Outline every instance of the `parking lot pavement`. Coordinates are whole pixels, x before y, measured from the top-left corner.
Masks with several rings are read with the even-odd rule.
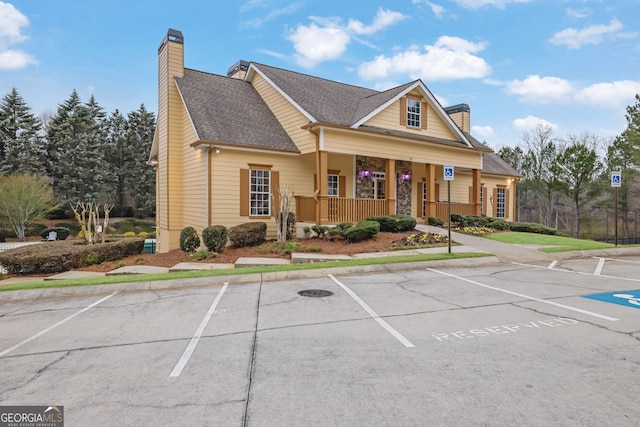
[[[0,404],[63,404],[70,425],[102,424],[293,425],[637,425],[640,364],[640,308],[594,299],[588,295],[608,293],[631,295],[640,287],[635,263],[589,258],[546,265],[507,264],[469,268],[425,268],[361,275],[334,274],[312,279],[237,284],[216,282],[182,289],[127,292],[121,290],[93,295],[0,303],[0,364],[3,368],[3,380],[0,384]],[[300,296],[303,290],[323,290],[323,297]]]

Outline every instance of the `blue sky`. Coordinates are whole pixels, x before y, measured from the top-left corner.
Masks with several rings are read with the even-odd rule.
[[[382,90],[420,78],[444,106],[467,102],[471,109],[472,133],[495,149],[521,144],[523,134],[540,122],[554,127],[555,135],[562,138],[587,132],[610,139],[626,127],[625,107],[634,103],[634,95],[640,92],[640,3],[636,0],[381,0],[377,1],[291,0],[192,1],[49,1],[17,0],[0,2],[0,96],[16,87],[36,114],[53,111],[76,89],[85,102],[92,93],[107,112],[136,110],[142,102],[154,113],[157,108],[157,49],[168,28],[181,30],[185,38],[185,66],[199,70],[223,75],[238,59],[253,61],[351,84]]]

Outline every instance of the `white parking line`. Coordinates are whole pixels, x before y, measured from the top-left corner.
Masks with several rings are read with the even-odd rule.
[[[605,275],[600,274],[599,277],[615,279],[625,281],[640,282],[640,279],[630,278],[617,276]],[[563,272],[572,274],[585,275],[591,276],[594,274],[589,273],[559,268],[553,268],[554,271]],[[549,267],[543,267],[532,264],[527,264],[515,262],[511,264],[524,266],[534,268],[542,268],[546,269]]]
[[[180,359],[170,374],[169,377],[178,377],[188,362],[194,351],[199,341],[219,302],[228,286],[228,282],[225,282],[196,331]]]
[[[349,288],[338,280],[331,274],[327,275],[339,286],[366,310],[373,319],[406,347],[411,348],[416,347],[412,343],[391,326],[384,320],[356,294]]]
[[[618,321],[618,319],[592,312],[569,306],[546,300],[541,299],[523,294],[518,293],[484,284],[468,279],[458,276],[433,269],[427,267],[427,270],[443,275],[458,279],[475,285],[520,297],[531,300],[547,304],[588,315],[610,321]]]
[[[605,258],[599,258],[599,260],[595,270],[593,274],[597,276],[601,275],[602,270],[604,266],[605,260]]]
[[[552,269],[557,265],[558,261],[556,260],[552,261],[547,267],[547,268]]]
[[[34,340],[52,330],[90,309],[105,301],[113,296],[117,294],[117,292],[115,292],[110,295],[103,298],[73,314],[51,326],[34,335],[11,347],[7,349],[0,353],[0,357],[1,357],[18,348]]]

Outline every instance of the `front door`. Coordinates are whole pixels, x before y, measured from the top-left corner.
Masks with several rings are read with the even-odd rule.
[[[386,194],[385,179],[385,172],[372,172],[373,186],[373,199],[385,199]]]

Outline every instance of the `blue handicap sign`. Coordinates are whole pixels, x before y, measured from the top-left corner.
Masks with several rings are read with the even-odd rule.
[[[614,187],[620,187],[621,185],[621,172],[612,172],[611,177],[611,186]]]
[[[640,290],[636,290],[634,291],[625,291],[608,293],[589,295],[583,296],[586,298],[617,304],[640,309]]]
[[[450,165],[445,165],[444,168],[444,180],[453,180],[454,178],[454,166]]]

